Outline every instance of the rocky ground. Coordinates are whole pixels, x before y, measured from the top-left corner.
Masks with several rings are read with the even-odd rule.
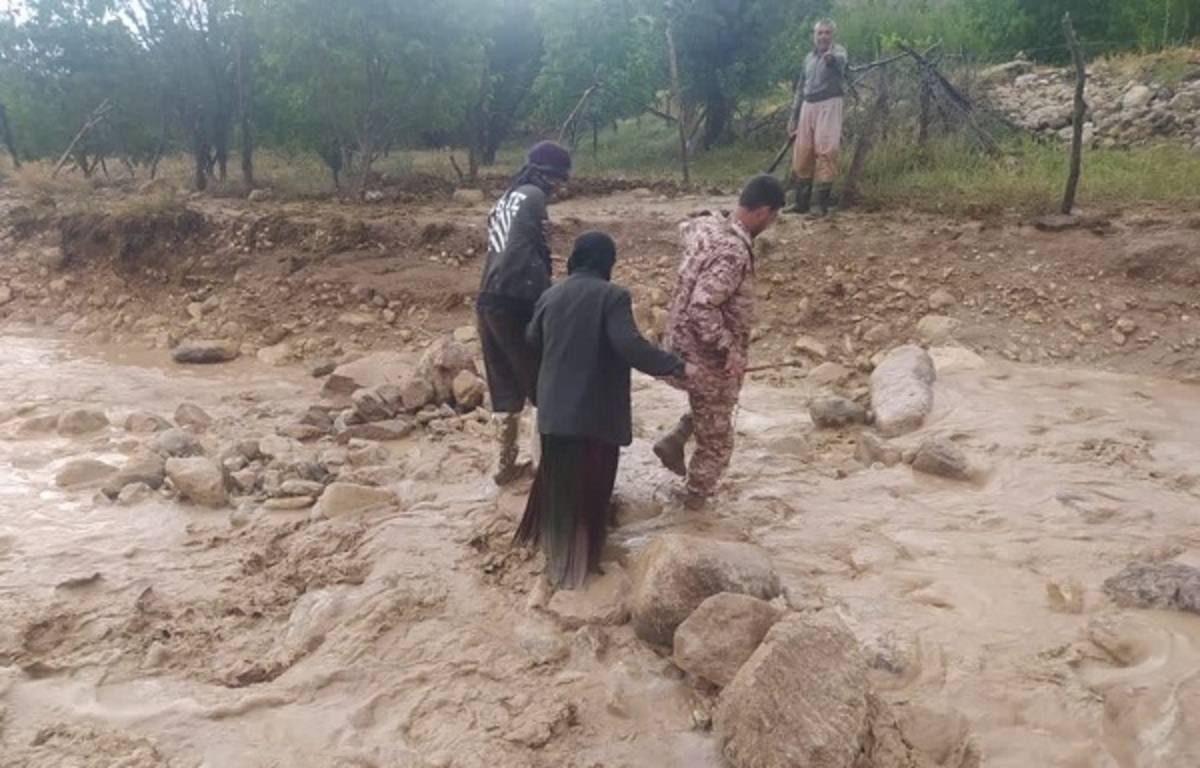
[[[739,410],[739,454],[711,515],[681,517],[646,443],[679,414],[679,393],[638,380],[634,447],[625,453],[605,574],[580,595],[541,589],[537,558],[509,548],[525,486],[499,495],[487,485],[491,430],[470,308],[480,265],[485,195],[445,190],[404,206],[169,198],[100,190],[83,210],[67,199],[5,197],[0,312],[8,332],[71,339],[73,353],[54,355],[5,339],[0,424],[12,480],[0,492],[22,520],[0,519],[0,562],[19,564],[0,586],[0,604],[14,615],[0,637],[0,765],[267,766],[319,755],[314,765],[510,766],[827,766],[839,768],[973,768],[986,756],[995,765],[1154,766],[1151,755],[1195,759],[1198,628],[1113,612],[1112,605],[1196,612],[1200,572],[1179,561],[1195,549],[1191,387],[1114,377],[1100,370],[1191,380],[1200,374],[1200,215],[1177,211],[1092,211],[1066,229],[1007,219],[959,221],[894,213],[785,220],[759,244],[753,380]],[[616,279],[635,292],[639,322],[651,337],[661,333],[678,254],[673,225],[686,213],[729,201],[641,187],[595,197],[585,193],[554,207],[557,254],[584,228],[608,228],[622,248]],[[70,360],[130,356],[143,368]],[[935,362],[914,343],[943,348]]]
[[[1163,140],[1181,141],[1200,152],[1200,52],[1192,52],[1191,67],[1179,83],[1166,84],[1149,75],[1132,77],[1108,62],[1096,61],[1089,66],[1085,96],[1088,106],[1083,125],[1083,140],[1086,147],[1125,148]],[[1015,123],[1040,136],[1065,141],[1071,140],[1074,108],[1075,72],[1071,69],[1037,68],[1029,61],[1014,61],[984,71],[981,77],[995,85],[989,92],[989,102]]]

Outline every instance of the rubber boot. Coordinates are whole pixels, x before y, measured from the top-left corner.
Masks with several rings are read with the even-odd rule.
[[[498,428],[498,463],[493,479],[496,485],[505,486],[517,479],[522,474],[522,468],[517,465],[518,452],[519,414],[514,413],[497,414]]]
[[[816,186],[816,203],[814,215],[818,217],[823,217],[828,215],[833,212],[832,193],[833,183],[821,183]]]
[[[685,446],[693,431],[693,422],[691,414],[687,413],[679,421],[672,431],[659,440],[654,445],[654,453],[668,470],[681,477],[686,477],[687,472],[685,454]]]
[[[806,214],[810,211],[813,188],[813,184],[811,179],[801,179],[796,182],[795,191],[795,201],[793,205],[784,209],[784,213],[801,214]]]

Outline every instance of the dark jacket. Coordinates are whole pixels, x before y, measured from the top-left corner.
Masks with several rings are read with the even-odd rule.
[[[580,270],[547,291],[538,302],[526,335],[530,344],[542,351],[537,387],[538,425],[540,433],[559,436],[595,438],[614,445],[627,446],[632,442],[630,389],[631,367],[653,376],[683,375],[683,360],[649,343],[640,335],[632,315],[630,292],[592,273]]]
[[[498,307],[520,312],[530,312],[538,298],[551,284],[551,269],[550,250],[547,240],[548,221],[546,192],[534,184],[524,184],[506,194],[493,207],[487,219],[488,250],[480,286],[479,307]]]

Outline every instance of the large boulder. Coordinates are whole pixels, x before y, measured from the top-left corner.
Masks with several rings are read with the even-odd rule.
[[[165,473],[181,497],[203,506],[218,508],[225,506],[228,501],[223,472],[217,464],[209,459],[200,457],[170,458],[165,461]]]
[[[933,408],[933,386],[936,379],[936,370],[932,359],[924,349],[914,345],[904,345],[891,351],[872,373],[870,380],[871,402],[878,431],[885,436],[890,437],[901,435],[919,428]]]
[[[478,373],[472,354],[466,346],[456,341],[450,336],[443,336],[428,347],[422,355],[417,366],[416,376],[428,382],[432,386],[437,404],[452,402],[454,391],[453,385],[456,377],[463,371]]]
[[[637,636],[648,642],[664,646],[672,646],[676,629],[709,597],[724,592],[747,595],[767,600],[779,595],[782,590],[779,577],[765,552],[752,545],[714,540],[681,534],[665,534],[654,539],[637,555],[632,568],[634,586],[630,607]]]
[[[779,620],[723,692],[714,715],[714,727],[732,768],[853,768],[869,737],[871,726],[867,665],[856,637],[841,619],[827,611],[815,614],[795,614]]]
[[[677,629],[674,636],[674,660],[676,665],[687,672],[721,686],[728,686],[739,670],[759,646],[769,630],[780,619],[781,611],[768,602],[744,595],[723,593],[707,598]]]
[[[1178,563],[1169,562],[1156,564],[1142,563],[1131,564],[1117,574],[1103,581],[1103,589],[1118,605],[1128,608],[1161,609],[1200,613],[1200,569]]]

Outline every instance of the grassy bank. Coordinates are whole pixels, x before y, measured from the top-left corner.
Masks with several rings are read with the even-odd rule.
[[[1023,141],[1008,143],[998,157],[987,157],[964,142],[944,141],[920,150],[911,144],[883,144],[873,150],[859,186],[864,207],[905,208],[956,215],[1045,212],[1058,207],[1068,170],[1068,147]],[[1200,208],[1200,154],[1178,144],[1162,144],[1126,150],[1086,150],[1077,202],[1081,208],[1150,204],[1168,204]],[[602,133],[594,147],[590,135],[580,137],[575,168],[578,175],[647,180],[680,178],[677,136],[672,127],[655,118],[645,118]],[[744,143],[695,155],[691,165],[693,184],[703,192],[715,187],[733,191],[750,175],[763,171],[778,148],[773,136],[764,136],[756,144]],[[260,152],[255,158],[260,185],[272,187],[281,199],[325,195],[334,190],[329,172],[317,158]],[[8,185],[37,194],[64,195],[111,183],[101,178],[85,183],[76,175],[62,175],[51,182],[46,164],[30,164],[17,171],[7,167],[0,170]],[[396,176],[417,172],[457,179],[449,154],[442,152],[398,152],[378,161],[377,171]],[[160,179],[183,188],[191,181],[187,158],[173,158],[160,165]],[[485,170],[490,174],[511,174],[521,163],[523,148],[514,146],[503,151],[496,166]],[[225,185],[213,184],[212,195],[240,195],[246,192],[235,179]],[[854,144],[847,143],[842,166],[848,168]],[[782,179],[790,162],[785,159],[777,173]],[[146,172],[142,171],[132,185],[144,183]],[[456,154],[460,167],[466,164],[461,150]]]

